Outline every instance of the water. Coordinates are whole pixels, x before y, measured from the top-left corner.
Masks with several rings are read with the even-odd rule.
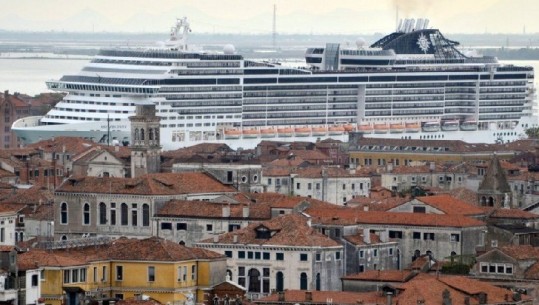
[[[51,92],[47,88],[45,82],[48,80],[61,78],[64,74],[77,74],[90,59],[70,58],[54,58],[48,57],[38,58],[34,57],[22,58],[16,58],[7,54],[3,54],[0,58],[0,93],[7,89],[11,92],[19,92],[33,96],[43,92]],[[532,60],[530,61],[502,61],[507,64],[512,64],[520,66],[533,66],[535,71],[539,71],[539,60]]]

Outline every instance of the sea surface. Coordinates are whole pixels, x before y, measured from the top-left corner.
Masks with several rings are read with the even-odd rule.
[[[52,57],[46,55],[28,56],[27,57],[10,54],[0,54],[0,92],[7,90],[12,93],[19,92],[33,96],[43,92],[50,92],[47,88],[45,82],[48,80],[60,79],[63,75],[70,74],[77,74],[85,64],[89,62],[91,58],[69,56],[71,57],[62,56]],[[503,63],[526,66],[533,66],[535,71],[539,71],[539,60],[531,61],[503,61]]]

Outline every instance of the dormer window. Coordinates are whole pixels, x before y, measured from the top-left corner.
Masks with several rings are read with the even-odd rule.
[[[271,238],[271,232],[267,227],[263,226],[258,226],[260,227],[256,228],[256,238],[259,239],[267,239]]]

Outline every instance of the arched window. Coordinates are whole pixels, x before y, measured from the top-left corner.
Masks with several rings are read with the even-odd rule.
[[[276,289],[278,292],[283,291],[284,291],[284,276],[282,272],[280,271],[276,273]]]
[[[494,199],[493,197],[489,197],[488,200],[488,206],[493,207],[494,205]]]
[[[486,206],[486,197],[484,196],[482,196],[480,200],[480,205],[482,206]]]
[[[121,225],[128,225],[128,207],[126,203],[122,203],[121,206]]]
[[[20,241],[22,241],[20,242],[24,241],[24,232],[20,232],[19,235],[20,233],[19,240]]]
[[[150,212],[149,205],[147,204],[143,204],[142,207],[142,225],[145,226],[149,226],[150,222]]]
[[[179,245],[185,246],[185,241],[181,240],[179,243]]]
[[[154,135],[153,128],[150,128],[149,131],[149,140],[153,140],[154,139]]]
[[[300,276],[300,290],[307,290],[308,288],[308,278],[306,273],[304,272],[302,272]]]
[[[232,275],[233,277],[232,271],[229,269],[227,269],[226,274],[227,278],[226,276],[226,279],[231,281],[233,280]]]
[[[250,269],[248,273],[249,280],[248,291],[251,292],[260,292],[261,290],[260,272],[256,269],[252,268],[254,269]]]
[[[133,140],[139,140],[139,129],[137,128],[136,127],[134,135],[135,139]]]
[[[67,236],[66,235],[62,235],[61,240],[63,241],[67,241]]]
[[[144,141],[145,137],[145,133],[143,128],[141,128],[140,131],[140,140]]]
[[[68,211],[67,204],[68,203],[64,202],[60,204],[62,205],[61,206],[60,211],[61,211],[60,216],[61,220],[61,224],[67,224],[68,222]]]
[[[316,276],[316,290],[319,291],[321,290],[321,282],[320,273],[317,273]]]
[[[87,203],[85,203],[83,207],[83,224],[85,225],[89,225],[90,223],[90,205]]]
[[[104,225],[107,223],[107,208],[105,203],[103,202],[102,201],[99,205],[99,224]]]

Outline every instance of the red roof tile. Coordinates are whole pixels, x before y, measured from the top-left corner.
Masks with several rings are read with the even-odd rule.
[[[372,281],[395,282],[404,282],[408,280],[416,274],[411,271],[407,270],[366,270],[368,271],[345,276],[341,279],[351,280]]]
[[[458,199],[446,194],[440,195],[416,197],[416,199],[439,210],[440,210],[446,214],[450,214],[473,215],[482,215],[486,213],[482,209]]]

